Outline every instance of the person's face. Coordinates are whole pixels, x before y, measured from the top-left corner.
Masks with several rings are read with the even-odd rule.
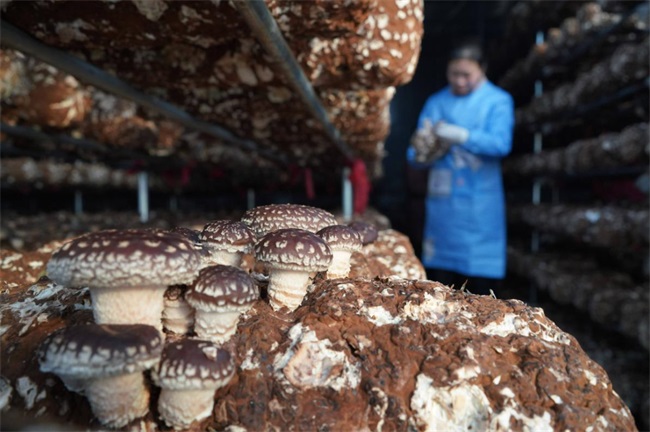
[[[472,92],[484,78],[484,73],[480,66],[476,61],[467,59],[457,59],[449,62],[447,70],[447,78],[453,94],[462,96]]]

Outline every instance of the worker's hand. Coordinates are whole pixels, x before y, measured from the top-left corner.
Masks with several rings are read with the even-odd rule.
[[[440,122],[434,126],[427,120],[425,120],[422,127],[415,131],[411,139],[411,144],[415,151],[415,161],[422,163],[430,163],[440,158],[446,154],[452,144],[445,140],[438,138],[435,133],[436,128]]]
[[[448,141],[452,144],[461,144],[465,142],[469,137],[469,131],[465,128],[441,121],[436,124],[433,129],[433,132],[436,138]]]

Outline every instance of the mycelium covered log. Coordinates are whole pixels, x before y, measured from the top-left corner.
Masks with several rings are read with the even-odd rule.
[[[574,429],[591,427],[595,430],[636,430],[629,409],[615,392],[605,371],[586,355],[574,338],[557,327],[542,311],[515,300],[501,300],[451,289],[435,282],[392,277],[368,277],[327,280],[318,275],[301,304],[292,314],[274,312],[264,296],[241,317],[236,332],[223,348],[231,351],[235,366],[234,377],[215,393],[213,413],[190,427],[197,430],[229,428],[299,430],[326,428],[334,430],[418,429],[427,430],[471,429],[476,430]],[[96,427],[87,400],[67,390],[57,377],[40,372],[33,353],[46,336],[59,328],[92,322],[87,290],[70,289],[43,278],[36,283],[11,286],[0,295],[2,318],[2,372],[13,391],[8,418],[27,424],[36,424],[39,416],[63,428]],[[148,415],[128,426],[143,430],[166,429],[152,401]]]

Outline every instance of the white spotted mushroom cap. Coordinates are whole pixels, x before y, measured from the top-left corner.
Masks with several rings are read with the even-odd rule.
[[[57,283],[68,286],[90,286],[94,288],[115,288],[133,286],[190,284],[198,272],[202,261],[201,256],[189,240],[178,234],[159,230],[133,229],[131,230],[106,230],[83,235],[65,244],[53,254],[47,265],[47,276]]]
[[[152,372],[152,377],[155,383],[162,388],[177,390],[204,390],[215,389],[225,386],[231,379],[237,367],[229,351],[220,347],[212,342],[194,339],[182,339],[182,340],[167,344],[163,351],[158,368]]]
[[[258,288],[254,280],[247,272],[236,267],[223,265],[216,265],[202,269],[193,284],[186,292],[185,299],[192,307],[205,311],[224,311],[233,309],[237,310],[243,307],[251,306],[260,296]]]
[[[332,253],[325,241],[313,233],[299,229],[281,229],[267,234],[255,245],[255,259],[265,264],[271,268],[300,271],[314,272],[327,270],[332,259]]]
[[[273,204],[271,205],[256,207],[247,211],[242,218],[241,221],[248,225],[258,238],[263,236],[270,232],[282,229],[292,228],[305,230],[314,233],[323,228],[337,223],[335,217],[330,213],[322,209],[305,205],[293,204]]]
[[[359,234],[363,245],[366,245],[374,242],[378,237],[378,231],[376,227],[372,224],[362,221],[355,221],[348,224],[348,226],[356,230]]]
[[[332,251],[338,250],[341,251],[360,251],[363,245],[358,231],[346,225],[333,225],[322,229],[315,233],[326,242]]]
[[[105,377],[146,370],[155,366],[159,361],[163,346],[160,332],[152,326],[139,324],[89,324],[63,328],[49,335],[41,344],[39,350],[40,371],[48,373],[53,373],[59,376],[67,376],[83,379]]]
[[[239,221],[223,220],[217,220],[209,223],[205,225],[199,237],[199,241],[208,248],[215,250],[221,250],[233,253],[239,252],[244,253],[248,253],[251,251],[256,239],[255,235],[245,223]]]

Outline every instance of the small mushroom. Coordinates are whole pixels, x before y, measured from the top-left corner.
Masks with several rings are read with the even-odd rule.
[[[240,267],[243,254],[250,253],[254,245],[256,239],[254,234],[244,222],[225,220],[220,220],[207,223],[201,233],[199,239],[209,253],[205,260],[208,265],[215,265],[219,264]]]
[[[151,373],[154,381],[161,389],[158,401],[158,412],[166,424],[176,429],[188,429],[192,423],[209,417],[213,410],[215,390],[228,384],[235,371],[235,364],[229,352],[208,341],[185,339],[165,345],[158,368]]]
[[[348,276],[350,268],[350,260],[352,252],[361,250],[362,244],[359,234],[356,230],[348,226],[342,225],[335,225],[324,228],[316,234],[323,239],[327,244],[332,252],[332,260],[327,271],[327,279],[343,278]]]
[[[260,295],[259,290],[253,278],[245,271],[232,266],[218,265],[202,269],[193,285],[189,288],[185,296],[187,301],[195,310],[195,318],[194,331],[200,339],[205,339],[217,343],[225,343],[235,332],[240,315],[251,308]]]
[[[264,264],[269,272],[269,279],[268,292],[271,306],[275,311],[285,307],[292,311],[300,305],[306,293],[311,273],[327,270],[332,260],[332,253],[326,242],[313,233],[299,229],[282,229],[267,234],[257,243],[254,250],[256,260]]]
[[[106,325],[91,324],[78,326],[66,327],[48,336],[41,345],[39,351],[40,371],[47,373],[53,373],[60,377],[68,389],[85,395],[89,401],[93,414],[103,425],[113,428],[119,428],[147,414],[149,405],[149,392],[145,385],[143,371],[154,367],[159,361],[163,346],[161,335],[154,327],[146,325]]]
[[[369,223],[362,221],[355,221],[348,224],[348,226],[354,229],[359,233],[363,247],[377,240],[378,236],[378,232],[377,228],[373,225]]]
[[[164,308],[162,314],[162,323],[164,328],[170,332],[180,335],[186,335],[192,328],[194,324],[194,310],[187,302],[183,296],[187,289],[183,284],[178,286],[172,286],[167,289],[164,296]]]
[[[304,205],[292,204],[271,204],[273,205],[262,206],[251,209],[246,212],[242,218],[241,221],[248,225],[257,237],[260,238],[270,232],[282,229],[288,229],[290,228],[301,229],[314,233],[323,228],[337,223],[335,217],[330,213],[319,208]]]
[[[97,324],[144,324],[151,325],[162,331],[161,319],[164,302],[164,293],[169,285],[187,284],[192,282],[201,264],[201,256],[188,240],[177,234],[156,230],[108,230],[83,235],[65,244],[53,254],[47,266],[48,277],[64,286],[89,287],[92,300],[93,314]]]

